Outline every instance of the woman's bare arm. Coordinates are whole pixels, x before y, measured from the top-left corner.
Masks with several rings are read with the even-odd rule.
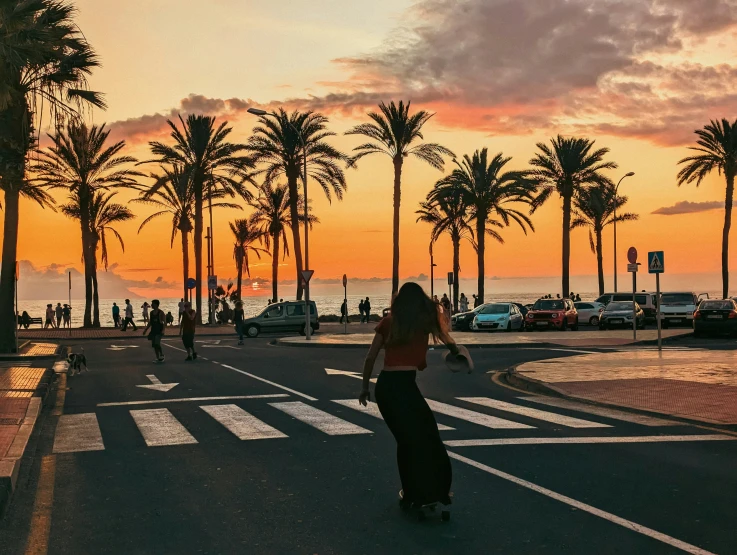
[[[364,362],[363,373],[362,390],[358,401],[366,407],[369,396],[369,384],[376,360],[382,347],[383,347],[384,341],[382,334],[376,333],[370,348],[367,354]]]
[[[459,351],[457,345],[455,341],[451,336],[449,332],[442,329],[439,335],[439,339],[448,347],[450,351],[453,355],[457,355]]]

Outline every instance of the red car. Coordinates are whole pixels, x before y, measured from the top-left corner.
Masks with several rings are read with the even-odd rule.
[[[579,323],[578,318],[578,314],[573,302],[568,299],[539,299],[528,312],[525,319],[525,327],[527,331],[540,330],[557,329],[563,331],[570,327],[574,331],[578,330]]]

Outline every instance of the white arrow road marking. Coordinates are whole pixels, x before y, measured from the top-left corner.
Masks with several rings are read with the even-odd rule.
[[[326,374],[329,375],[342,375],[358,379],[363,379],[361,374],[357,372],[344,371],[335,369],[325,368]],[[372,383],[376,383],[377,378],[373,378],[370,380]]]
[[[167,392],[174,388],[179,383],[170,383],[164,384],[154,375],[148,375],[146,376],[152,383],[149,385],[137,385],[137,387],[155,390],[163,392]]]
[[[108,350],[119,351],[124,350],[128,348],[137,348],[140,346],[136,345],[109,345],[111,346],[106,349]]]

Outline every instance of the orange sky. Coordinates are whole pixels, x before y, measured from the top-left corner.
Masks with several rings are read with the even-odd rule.
[[[628,21],[614,17],[600,31],[619,46],[606,68],[551,57],[544,67],[561,63],[560,74],[535,67],[533,58],[517,60],[508,78],[512,90],[528,65],[529,89],[510,92],[484,73],[484,64],[498,64],[492,45],[479,44],[478,58],[467,83],[461,67],[453,74],[436,59],[421,59],[425,42],[442,54],[443,35],[421,36],[416,50],[404,52],[406,58],[418,57],[414,70],[387,68],[383,57],[397,26],[422,23],[423,2],[408,12],[409,2],[377,1],[366,7],[336,1],[255,3],[224,0],[202,3],[191,0],[132,1],[79,0],[79,25],[105,64],[91,79],[91,87],[105,92],[110,106],[107,112],[95,111],[91,119],[97,123],[132,119],[128,128],[116,128],[117,137],[127,134],[130,155],[147,158],[146,141],[161,134],[160,122],[132,134],[140,116],[173,115],[191,93],[211,99],[239,98],[273,106],[285,99],[293,106],[316,105],[329,114],[332,130],[340,133],[360,120],[371,103],[362,104],[358,92],[387,97],[395,91],[438,113],[424,133],[427,140],[441,143],[461,155],[483,147],[513,157],[512,167],[524,170],[537,142],[546,140],[558,130],[590,136],[611,150],[610,159],[620,164],[612,179],[632,170],[637,174],[623,183],[621,190],[630,200],[627,209],[640,214],[640,221],[619,226],[620,271],[623,275],[627,247],[634,244],[640,252],[666,250],[668,273],[718,272],[723,209],[664,216],[651,212],[681,202],[723,202],[724,182],[715,174],[700,186],[676,186],[677,160],[687,155],[686,144],[694,128],[716,117],[735,118],[736,101],[724,91],[737,74],[727,63],[737,44],[733,25],[697,26],[688,13],[675,13],[671,33],[681,46],[652,44],[653,37],[616,34]],[[330,205],[315,186],[310,193],[321,222],[311,234],[311,264],[321,278],[391,276],[392,169],[389,158],[371,157],[361,161],[357,170],[347,170],[348,191],[344,200]],[[537,231],[526,236],[517,228],[503,229],[504,245],[487,242],[486,267],[488,277],[556,276],[560,274],[561,204],[556,197],[532,217]],[[136,205],[137,220],[119,226],[127,250],[112,246],[111,261],[119,263],[115,271],[126,278],[178,282],[181,271],[179,242],[169,249],[169,223],[163,219],[137,235],[138,225],[151,211]],[[81,268],[79,226],[61,215],[23,201],[18,256],[40,267],[53,263]],[[442,173],[411,159],[405,166],[402,203],[401,276],[428,273],[428,226],[415,223],[417,205]],[[223,278],[235,276],[228,220],[248,215],[248,211],[216,211],[216,273]],[[596,259],[589,249],[587,231],[572,232],[572,275],[596,274]],[[224,108],[219,112],[235,127],[234,140],[245,140],[256,121],[242,111]],[[435,248],[439,273],[451,270],[450,242],[443,238]],[[465,243],[461,255],[462,276],[475,277],[475,252]],[[503,11],[523,33],[535,28],[530,16]],[[612,272],[612,233],[605,234],[605,271]],[[337,136],[333,143],[346,152],[358,144],[357,137]],[[253,276],[270,277],[270,259],[253,264]],[[290,259],[282,265],[281,278],[293,278]],[[501,0],[490,0],[482,9],[507,9]],[[433,87],[427,86],[423,64],[432,69]],[[479,16],[455,24],[471,26]]]

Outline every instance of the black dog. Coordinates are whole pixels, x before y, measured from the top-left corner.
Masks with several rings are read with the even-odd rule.
[[[88,371],[87,362],[86,357],[83,349],[82,353],[70,353],[67,358],[67,361],[69,365],[68,376],[72,376],[76,374],[81,373],[83,370]]]

